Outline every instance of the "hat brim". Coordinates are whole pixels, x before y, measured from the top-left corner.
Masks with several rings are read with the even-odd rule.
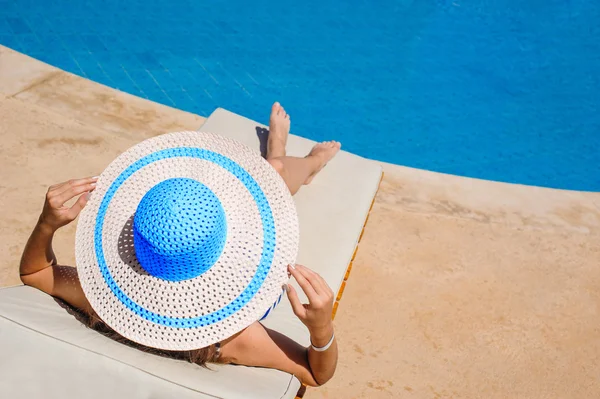
[[[299,236],[297,214],[289,191],[278,173],[257,153],[240,143],[214,134],[193,132],[178,132],[152,138],[133,147],[114,160],[100,176],[96,188],[81,215],[77,228],[76,255],[81,285],[88,300],[99,317],[118,333],[135,342],[152,347],[169,350],[185,350],[201,348],[230,337],[260,318],[280,297],[283,284],[288,280],[286,266],[296,260]],[[213,191],[223,206],[227,220],[227,238],[221,256],[207,271],[195,278],[177,282],[159,279],[146,273],[136,260],[131,230],[132,218],[139,203],[146,192],[161,181],[178,177],[196,179]]]

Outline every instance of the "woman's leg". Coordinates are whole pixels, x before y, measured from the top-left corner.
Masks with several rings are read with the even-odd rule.
[[[290,121],[289,116],[284,109],[279,103],[275,103],[272,108],[270,123],[270,128],[267,146],[267,159],[282,177],[293,196],[299,190],[302,185],[311,183],[312,179],[325,165],[330,160],[334,157],[341,147],[340,143],[333,141],[320,143],[314,146],[310,153],[304,158],[286,156],[285,148],[290,127]]]

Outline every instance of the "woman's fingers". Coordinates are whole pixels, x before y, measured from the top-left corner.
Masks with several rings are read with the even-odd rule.
[[[52,205],[57,208],[61,207],[65,203],[76,196],[81,194],[85,192],[89,192],[95,189],[96,183],[95,182],[74,186],[72,186],[68,189],[55,197],[54,197]]]
[[[321,329],[325,326],[331,323],[331,318],[333,306],[333,293],[325,281],[320,275],[309,269],[301,265],[295,265],[295,268],[289,267],[290,271],[309,299],[309,304],[302,304],[299,299],[297,294],[293,287],[289,283],[287,286],[288,297],[294,312],[297,316],[311,331],[315,329]]]
[[[82,193],[91,191],[95,188],[98,177],[88,177],[86,178],[69,180],[69,181],[64,183],[59,187],[54,190],[59,193],[54,196],[53,207],[60,207],[66,202],[78,195],[82,194]]]
[[[87,178],[76,179],[72,179],[67,181],[50,187],[49,192],[50,196],[54,196],[55,197],[60,195],[68,191],[72,188],[78,186],[86,184],[95,183],[99,177],[85,177]]]
[[[98,176],[94,177],[89,177],[77,179],[73,179],[60,183],[50,186],[48,191],[57,195],[65,191],[70,187],[78,185],[90,183],[98,181]]]
[[[74,220],[78,215],[86,204],[89,198],[90,194],[89,192],[86,193],[81,195],[76,202],[72,205],[70,209],[68,210],[67,215],[71,220]]]
[[[298,267],[293,268],[289,266],[288,270],[296,280],[306,295],[309,300],[309,302],[313,302],[318,299],[318,295],[315,290],[311,284],[303,274]]]
[[[73,179],[66,181],[52,185],[49,187],[49,191],[55,191],[59,193],[60,193],[65,186],[67,186],[72,183],[76,179]]]
[[[302,265],[296,265],[297,270],[299,270],[302,275],[307,279],[317,294],[321,295],[329,293],[331,291],[328,285],[322,277],[317,273],[306,267]]]
[[[78,179],[73,179],[61,184],[60,186],[55,189],[58,195],[68,191],[73,188],[76,187],[89,184],[96,183],[98,179],[98,177],[88,177],[84,178]]]
[[[286,292],[291,305],[295,315],[302,320],[305,316],[306,310],[300,300],[296,291],[292,285],[288,284],[284,287],[286,287]]]

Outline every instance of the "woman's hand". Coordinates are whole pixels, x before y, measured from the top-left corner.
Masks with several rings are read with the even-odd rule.
[[[95,189],[97,177],[74,180],[52,186],[48,189],[42,213],[24,249],[20,265],[19,272],[23,283],[63,300],[72,306],[88,312],[92,309],[85,297],[78,278],[76,269],[68,266],[59,266],[52,247],[52,242],[55,231],[75,219],[87,202],[89,193]],[[65,203],[79,195],[77,201],[70,207],[66,207]]]
[[[94,190],[96,185],[97,177],[89,177],[69,181],[51,186],[48,190],[42,213],[40,217],[40,224],[48,227],[53,231],[73,221],[78,215],[87,202],[90,192]],[[81,195],[71,207],[64,206],[65,203],[78,195]]]
[[[295,375],[304,385],[319,386],[330,380],[335,373],[338,357],[338,347],[334,335],[332,317],[334,294],[323,278],[312,270],[300,265],[288,267],[289,274],[295,278],[309,300],[309,304],[302,304],[295,289],[290,285],[286,283],[285,288],[293,310],[295,314],[309,330],[312,347],[304,347],[290,338],[280,333],[264,327],[261,323],[257,322],[232,337],[225,340],[222,346],[221,358],[232,363],[253,366],[273,368]]]
[[[334,295],[332,290],[321,276],[313,271],[301,265],[296,265],[295,267],[289,266],[289,271],[296,280],[306,295],[309,301],[309,304],[302,304],[294,288],[290,284],[286,285],[286,291],[294,313],[309,330],[312,342],[317,347],[326,345],[333,335],[332,314],[333,309]]]

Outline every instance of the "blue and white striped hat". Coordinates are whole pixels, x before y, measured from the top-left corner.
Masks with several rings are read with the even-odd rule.
[[[169,350],[184,350],[201,348],[232,336],[263,316],[280,299],[283,284],[287,282],[287,265],[295,262],[299,241],[298,221],[294,203],[287,187],[277,172],[256,152],[238,142],[211,133],[179,132],[151,138],[131,148],[114,160],[100,176],[97,186],[79,219],[76,240],[76,257],[81,285],[90,304],[101,319],[124,337],[146,346]]]

